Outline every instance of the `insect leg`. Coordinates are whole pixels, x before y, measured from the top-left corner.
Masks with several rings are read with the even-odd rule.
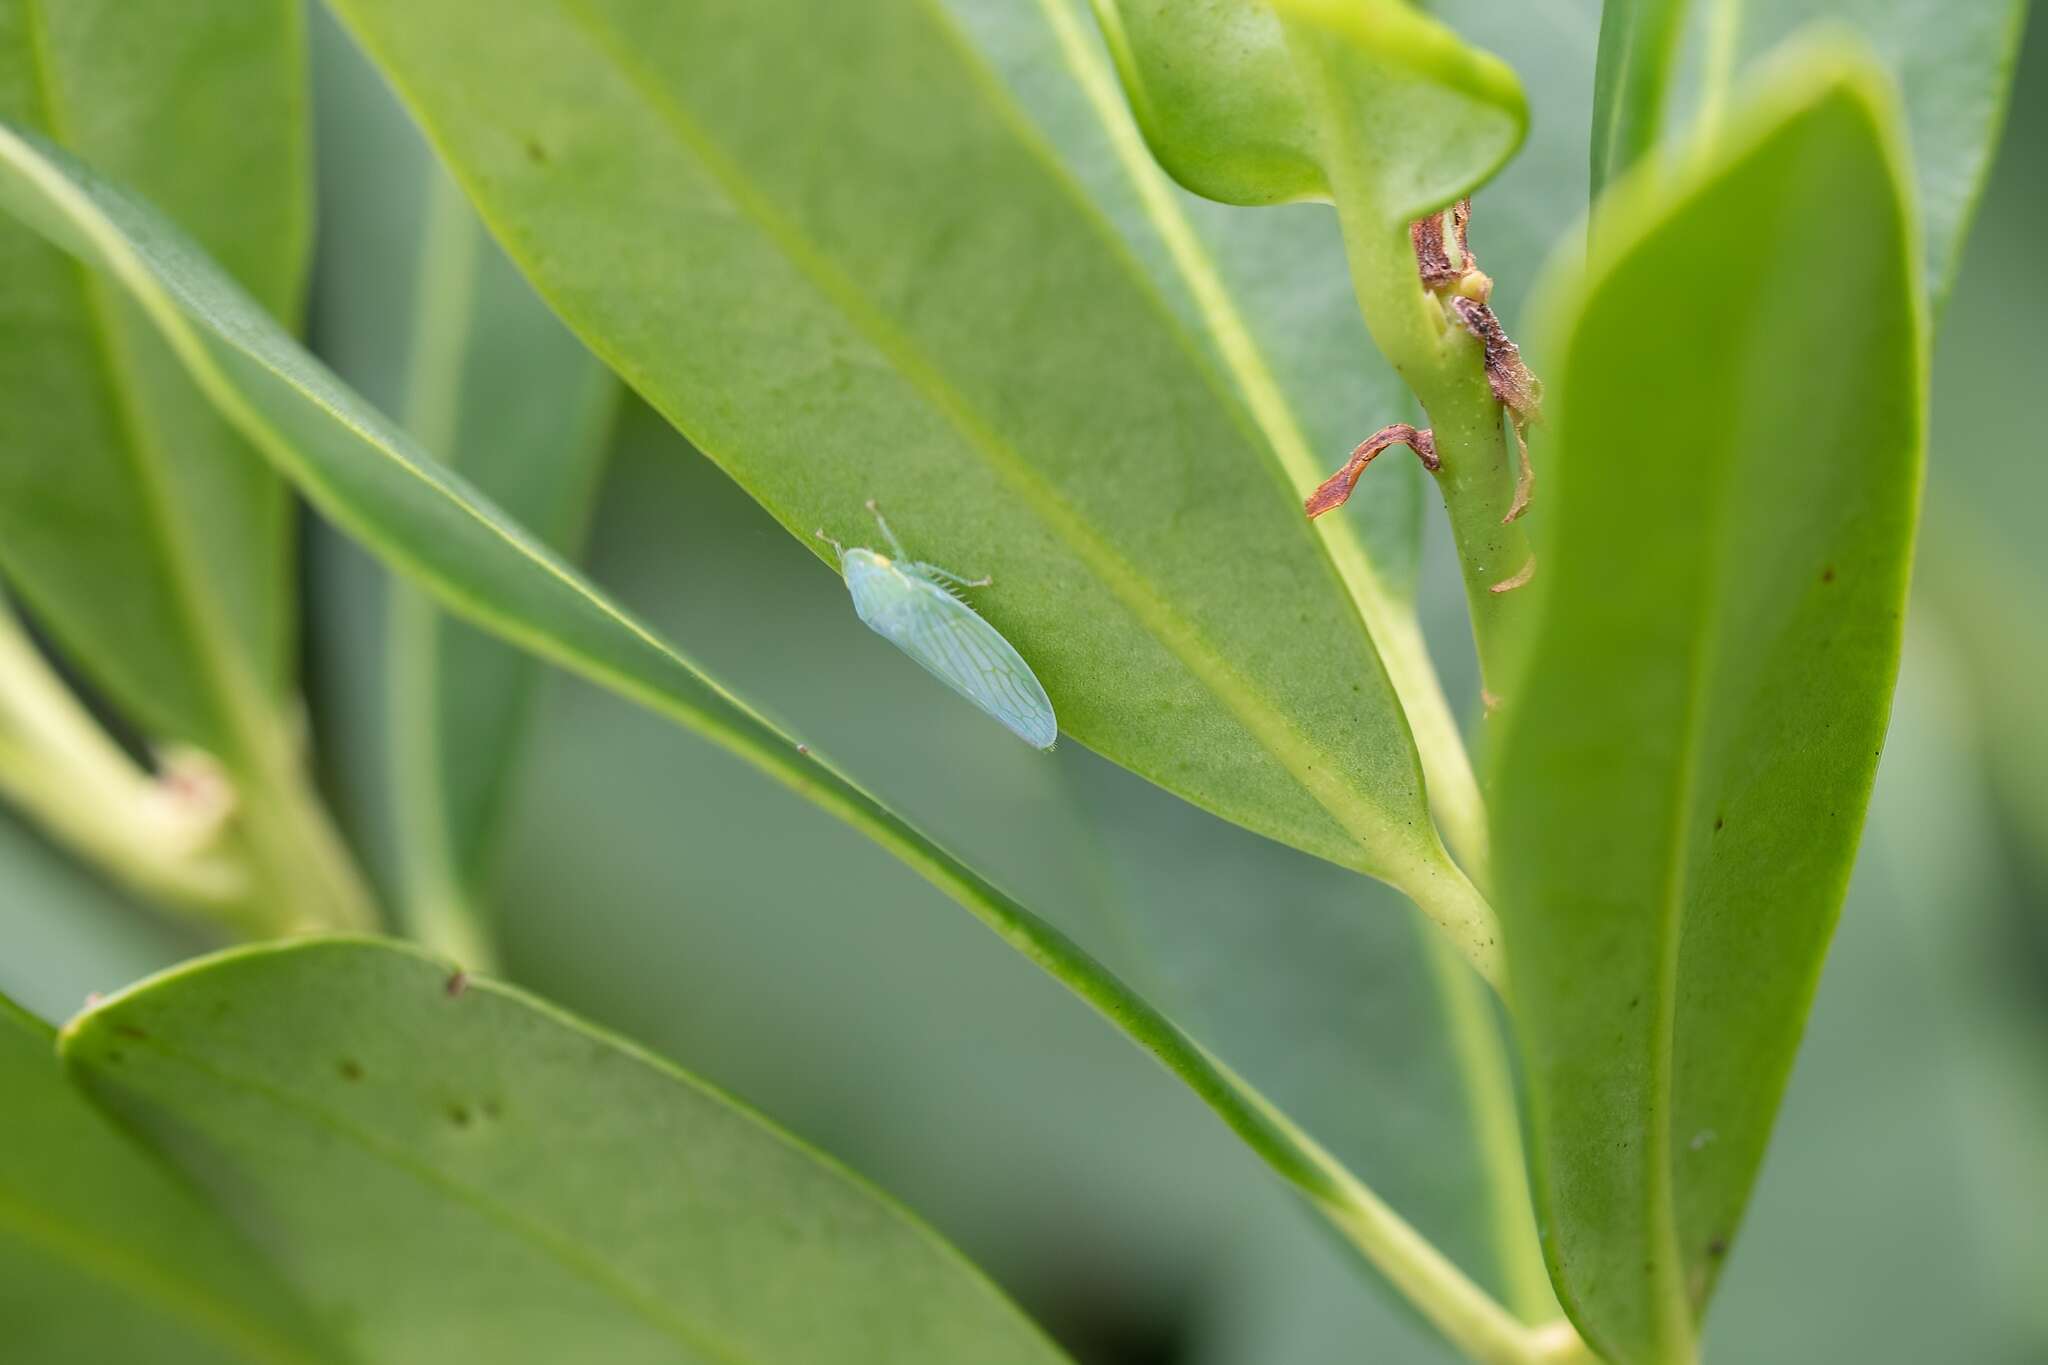
[[[916,562],[913,567],[920,571],[948,581],[960,587],[975,588],[992,586],[992,577],[986,574],[977,579],[968,579],[934,564],[926,562]]]
[[[827,535],[821,527],[814,531],[814,536],[824,542],[831,545],[843,560],[845,552],[843,544],[837,540]]]
[[[870,498],[866,503],[866,507],[873,515],[881,531],[899,559],[909,560],[908,553],[882,515],[875,499]]]

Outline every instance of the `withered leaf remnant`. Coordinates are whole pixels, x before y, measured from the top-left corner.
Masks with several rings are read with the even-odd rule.
[[[1405,423],[1396,423],[1380,429],[1355,448],[1343,467],[1320,485],[1304,504],[1307,517],[1314,519],[1346,502],[1368,466],[1384,450],[1396,444],[1406,444],[1418,456],[1425,468],[1433,472],[1440,467],[1432,433]]]

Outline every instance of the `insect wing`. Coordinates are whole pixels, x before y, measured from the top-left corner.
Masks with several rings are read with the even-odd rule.
[[[940,680],[1004,724],[1019,737],[1041,749],[1051,749],[1058,735],[1052,704],[1031,669],[1000,632],[944,588],[925,579],[878,566],[847,563],[847,584],[860,619]]]

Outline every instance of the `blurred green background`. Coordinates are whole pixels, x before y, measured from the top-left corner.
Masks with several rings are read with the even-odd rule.
[[[1059,988],[873,847],[686,734],[579,683],[550,678],[525,757],[496,891],[512,978],[677,1059],[868,1174],[955,1239],[1086,1363],[1234,1365],[1451,1360],[1189,1095]],[[1768,1167],[1709,1325],[1712,1357],[1730,1361],[2048,1361],[2048,542],[2039,378],[2048,271],[2038,252],[2048,195],[2048,33],[2028,40],[2003,150],[1938,342],[1929,507],[1907,663],[1863,856]],[[833,577],[654,416],[630,402],[621,414],[587,558],[596,578],[958,850],[1132,975],[1426,1225],[1455,1244],[1465,1193],[1436,1038],[1416,1000],[1423,963],[1407,913],[1392,895],[1199,814],[1068,743],[1051,760],[1026,750],[862,629]],[[325,21],[315,23],[324,224],[311,334],[317,350],[375,400],[396,402],[426,183],[420,147]],[[0,989],[50,1017],[202,946],[0,817]],[[371,866],[390,876],[383,782],[379,572],[317,527],[308,544],[308,676],[324,777]],[[1512,213],[1523,186],[1582,175],[1591,35],[1581,7],[1533,5],[1503,33],[1470,26],[1524,69],[1538,116],[1532,148],[1481,203],[1474,245],[1522,261],[1562,228]],[[1455,576],[1439,542],[1425,556],[1423,599],[1454,692],[1471,690]],[[1529,281],[1502,280],[1510,309]]]

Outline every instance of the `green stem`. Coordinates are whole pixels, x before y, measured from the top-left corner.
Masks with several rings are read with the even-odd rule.
[[[494,971],[498,958],[495,929],[463,875],[450,829],[439,714],[445,619],[436,604],[417,586],[394,575],[387,595],[385,640],[391,806],[400,873],[401,912],[408,934],[475,971]],[[474,313],[481,230],[460,191],[448,176],[435,174],[430,187],[403,414],[406,428],[426,446],[454,460],[459,453],[464,360]]]
[[[1555,1318],[1558,1308],[1538,1241],[1510,1067],[1490,996],[1480,980],[1437,934],[1423,934],[1423,950],[1434,979],[1447,1030],[1447,1038],[1465,1094],[1486,1191],[1494,1245],[1505,1281],[1507,1306],[1527,1323]]]
[[[1501,407],[1489,387],[1481,343],[1454,323],[1420,283],[1406,224],[1391,222],[1340,187],[1337,202],[1354,287],[1367,327],[1378,347],[1418,397],[1434,435],[1441,467],[1436,475],[1458,554],[1483,682],[1491,695],[1502,672],[1510,625],[1525,598],[1516,581],[1533,570],[1531,547],[1520,522],[1505,520],[1513,504],[1519,468],[1504,429]]]
[[[160,781],[134,763],[110,738],[42,656],[0,597],[0,792],[60,841],[148,897],[172,903],[206,920],[248,930],[248,872],[224,839],[232,798],[223,777],[189,784]]]

